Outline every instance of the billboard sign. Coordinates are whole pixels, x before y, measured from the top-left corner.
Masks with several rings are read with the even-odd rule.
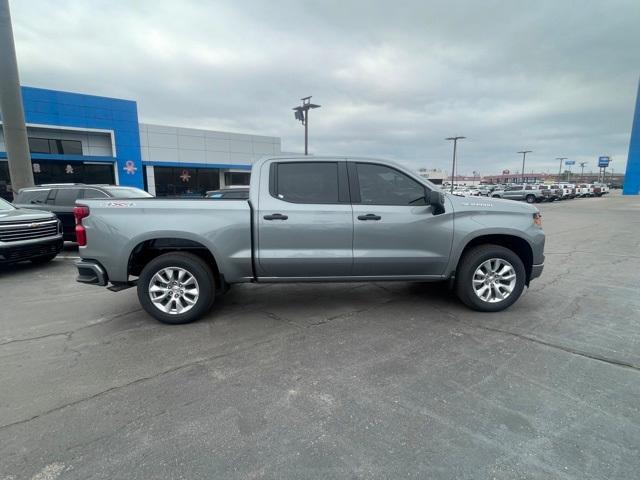
[[[573,160],[566,160],[565,163],[565,165],[569,166],[571,165],[575,165],[575,161]]]
[[[601,156],[598,160],[598,167],[603,168],[605,168],[609,166],[610,158],[611,157],[605,156]]]

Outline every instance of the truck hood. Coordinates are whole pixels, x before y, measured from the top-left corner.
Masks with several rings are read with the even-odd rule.
[[[17,208],[12,210],[4,210],[0,211],[0,223],[16,221],[26,221],[49,220],[56,217],[53,213],[38,210]]]
[[[476,211],[498,212],[511,213],[520,213],[532,215],[534,213],[539,212],[538,208],[534,206],[521,201],[509,200],[487,197],[462,197],[445,193],[446,197],[451,201],[455,212]]]

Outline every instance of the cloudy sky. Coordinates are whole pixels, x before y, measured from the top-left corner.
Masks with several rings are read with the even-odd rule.
[[[141,121],[280,136],[285,151],[303,151],[303,129],[295,120],[291,109],[307,94],[323,107],[312,112],[310,122],[310,150],[314,153],[377,156],[395,159],[412,167],[449,168],[452,146],[442,139],[456,134],[468,137],[460,146],[460,173],[520,170],[519,149],[533,150],[526,169],[557,171],[559,156],[588,162],[586,169],[595,168],[598,155],[612,155],[616,172],[624,169],[640,70],[640,0],[470,1],[353,1],[347,0],[293,1],[51,1],[11,0],[11,5],[21,81],[25,85],[136,99]]]

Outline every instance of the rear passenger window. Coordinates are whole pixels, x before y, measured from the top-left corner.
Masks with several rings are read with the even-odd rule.
[[[57,190],[54,203],[58,206],[73,206],[79,194],[79,189],[75,188],[66,188]]]
[[[282,200],[297,203],[331,204],[339,202],[338,173],[338,162],[293,162],[291,163],[278,163],[275,190],[275,196]]]
[[[83,189],[82,193],[84,194],[80,196],[80,198],[89,199],[94,199],[109,198],[108,195],[101,191],[94,189]]]
[[[19,194],[18,195],[14,203],[21,204],[33,204],[37,205],[42,204],[46,204],[47,198],[50,190],[40,189],[42,190],[38,190],[24,191]]]
[[[392,168],[386,166],[373,164],[357,163],[357,172],[360,194],[360,203],[372,205],[426,205],[426,188],[421,184],[400,172]]]

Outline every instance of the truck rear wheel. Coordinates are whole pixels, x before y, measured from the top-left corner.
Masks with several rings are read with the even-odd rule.
[[[537,198],[533,195],[527,195],[525,199],[527,203],[535,203],[536,199]]]
[[[495,312],[503,310],[512,305],[520,297],[525,285],[526,270],[522,261],[516,253],[502,246],[488,244],[475,247],[465,253],[460,262],[456,276],[456,294],[463,303],[474,310],[488,312]]]
[[[138,280],[137,289],[139,301],[146,312],[161,322],[169,324],[183,324],[192,322],[200,318],[210,309],[215,297],[215,281],[211,269],[204,260],[194,254],[181,252],[173,252],[158,256],[147,264],[143,269]]]

